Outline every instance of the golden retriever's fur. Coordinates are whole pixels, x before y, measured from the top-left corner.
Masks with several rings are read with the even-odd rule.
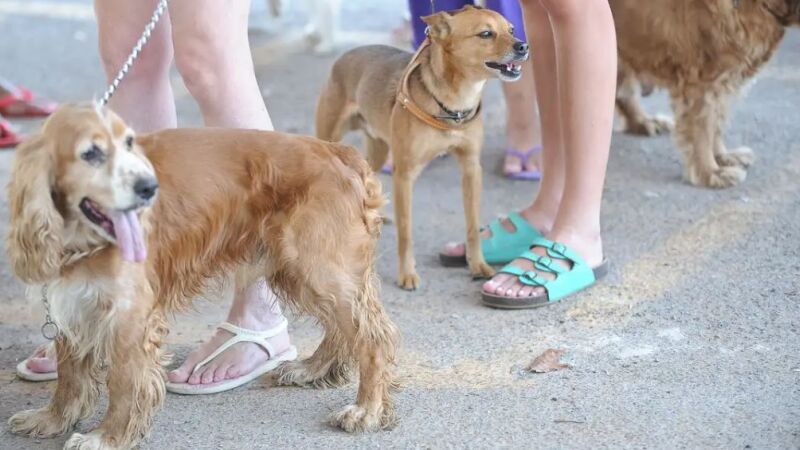
[[[48,283],[52,312],[63,333],[55,340],[59,360],[57,389],[48,407],[16,414],[9,421],[12,431],[44,438],[66,432],[79,420],[93,413],[105,364],[110,406],[100,426],[88,434],[75,433],[67,442],[67,448],[130,448],[145,436],[165,393],[161,343],[167,331],[165,316],[188,306],[210,281],[233,274],[243,283],[264,275],[290,307],[318,318],[326,332],[318,350],[307,360],[281,366],[277,380],[284,384],[330,386],[344,383],[354,362],[361,367],[357,402],[333,417],[333,422],[348,431],[375,430],[393,422],[393,408],[389,394],[397,333],[379,302],[379,285],[373,270],[375,247],[381,224],[379,209],[384,203],[379,184],[365,163],[351,147],[272,132],[214,129],[169,130],[125,141],[130,131],[112,111],[85,105],[61,107],[45,124],[41,134],[19,146],[9,189],[11,224],[7,244],[13,270],[24,281],[31,284]],[[77,205],[87,195],[105,211],[127,207],[118,202],[125,183],[114,185],[115,167],[130,176],[135,165],[144,174],[153,169],[161,186],[152,208],[143,206],[139,213],[150,253],[143,264],[124,261],[114,240],[91,223]],[[105,151],[104,163],[88,164],[81,153],[93,143]],[[126,168],[116,162],[122,158],[140,161]]]
[[[398,228],[399,286],[410,291],[420,285],[413,250],[411,216],[412,188],[423,167],[442,151],[450,151],[457,156],[463,173],[462,190],[467,232],[466,251],[470,273],[484,278],[494,274],[494,269],[485,262],[480,243],[479,213],[482,181],[480,155],[483,136],[483,125],[479,111],[485,82],[496,77],[512,82],[520,76],[503,78],[502,72],[488,67],[487,63],[515,64],[528,57],[527,44],[521,53],[515,45],[524,44],[514,39],[510,23],[496,12],[469,6],[456,11],[438,13],[422,18],[429,26],[430,46],[423,46],[418,54],[419,68],[410,74],[408,97],[427,115],[441,118],[449,111],[469,111],[467,121],[442,119],[449,129],[438,129],[416,117],[396,98],[402,80],[412,58],[411,53],[385,46],[364,46],[349,51],[336,61],[319,99],[316,114],[316,133],[319,138],[338,142],[347,131],[362,130],[365,137],[368,161],[374,170],[380,169],[391,150],[394,166],[393,170],[395,219]],[[491,33],[482,38],[480,33]]]
[[[721,188],[733,186],[745,179],[746,169],[753,160],[752,150],[745,147],[733,150],[727,150],[722,138],[730,100],[770,58],[784,35],[785,27],[800,23],[800,0],[678,0],[666,1],[610,0],[617,30],[620,65],[617,105],[625,120],[628,131],[650,135],[669,129],[670,123],[649,117],[639,105],[638,78],[669,89],[675,120],[675,143],[683,154],[685,178],[694,185]]]

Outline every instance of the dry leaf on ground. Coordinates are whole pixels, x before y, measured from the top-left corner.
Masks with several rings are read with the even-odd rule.
[[[545,373],[571,367],[567,364],[561,363],[560,360],[561,356],[565,353],[565,350],[559,349],[551,349],[546,350],[541,354],[532,360],[530,364],[526,368],[527,371],[534,373]]]

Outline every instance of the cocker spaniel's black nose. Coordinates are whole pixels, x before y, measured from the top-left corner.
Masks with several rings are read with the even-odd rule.
[[[136,195],[140,198],[144,200],[149,200],[154,197],[158,189],[159,185],[158,180],[154,177],[147,177],[145,178],[139,178],[135,183],[133,188]]]

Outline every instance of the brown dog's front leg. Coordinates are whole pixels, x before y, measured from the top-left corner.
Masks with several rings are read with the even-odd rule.
[[[55,342],[58,361],[58,379],[56,389],[50,403],[47,407],[34,410],[23,411],[12,416],[9,420],[10,429],[14,433],[46,438],[51,437],[65,433],[80,420],[93,414],[97,399],[99,394],[97,369],[91,353],[84,357],[80,358],[75,354],[73,346],[69,345],[63,337],[59,337]]]
[[[106,449],[129,449],[137,445],[148,433],[155,413],[162,403],[165,395],[164,373],[160,363],[161,356],[160,343],[166,329],[162,317],[157,312],[143,317],[132,316],[118,322],[109,358],[110,362],[107,379],[109,402],[108,410],[99,427],[86,434],[74,433],[65,444],[65,449],[101,448]]]
[[[493,276],[496,271],[486,263],[481,247],[479,226],[480,220],[480,204],[482,185],[482,174],[478,151],[458,151],[457,155],[462,169],[462,192],[467,231],[466,252],[470,273],[476,278],[484,278]]]
[[[680,90],[672,92],[672,102],[676,117],[675,142],[684,155],[685,177],[693,185],[717,188],[726,188],[736,185],[745,179],[747,173],[744,167],[736,165],[720,166],[715,155],[716,138],[724,117],[717,106],[721,99],[719,86],[687,86]]]
[[[399,272],[398,285],[405,290],[416,290],[420,284],[420,278],[416,271],[411,228],[412,218],[412,194],[413,184],[419,170],[411,170],[395,161],[393,181],[394,185],[394,203],[398,240]]]

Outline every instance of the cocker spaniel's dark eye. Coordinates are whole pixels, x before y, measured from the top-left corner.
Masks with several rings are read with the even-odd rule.
[[[127,137],[126,138],[126,145],[129,151],[133,149],[134,140],[134,136],[129,136]]]
[[[101,149],[95,144],[91,144],[93,145],[87,150],[81,153],[81,159],[92,164],[97,164],[102,163],[105,159],[105,155]]]
[[[494,32],[490,30],[485,30],[487,31],[483,31],[477,35],[479,37],[483,39],[492,39],[490,38],[494,37]]]

